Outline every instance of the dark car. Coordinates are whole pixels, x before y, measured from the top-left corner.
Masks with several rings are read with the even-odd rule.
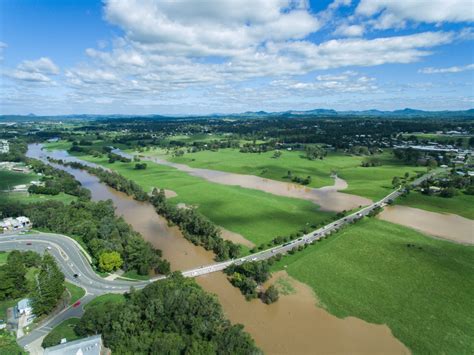
[[[32,245],[32,243],[31,242],[27,242],[26,245]]]
[[[74,278],[78,278],[79,276],[79,274],[74,274],[73,276]]]

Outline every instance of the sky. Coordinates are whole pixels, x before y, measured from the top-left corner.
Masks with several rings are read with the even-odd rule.
[[[51,115],[74,114],[191,114],[232,113],[263,110],[268,112],[328,108],[339,110],[393,109],[460,110],[474,108],[474,0],[154,0],[2,0],[0,4],[0,114],[24,114]]]

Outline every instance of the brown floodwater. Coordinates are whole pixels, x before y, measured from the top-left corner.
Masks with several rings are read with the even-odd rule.
[[[385,325],[375,325],[353,317],[339,319],[316,305],[317,301],[310,287],[291,278],[284,271],[273,274],[272,278],[267,284],[273,283],[279,278],[283,277],[290,281],[294,292],[288,295],[281,295],[276,303],[267,306],[259,300],[246,301],[237,288],[231,287],[221,287],[222,284],[228,283],[224,274],[220,273],[210,274],[197,278],[197,282],[205,289],[217,295],[227,317],[234,322],[244,324],[245,330],[253,336],[258,346],[268,354],[406,354],[411,353],[401,342],[394,338],[389,328]]]
[[[339,192],[347,187],[347,183],[342,179],[335,177],[334,185],[321,188],[313,188],[307,187],[297,184],[268,179],[252,175],[240,174],[200,168],[194,168],[184,164],[174,163],[159,157],[144,157],[141,159],[152,161],[158,164],[170,166],[194,176],[202,178],[215,183],[259,190],[276,195],[303,199],[311,201],[320,206],[321,210],[339,212],[345,210],[350,210],[362,206],[369,205],[372,201],[366,198],[355,195]],[[118,150],[114,150],[114,152],[127,156],[129,155]]]
[[[467,244],[474,244],[474,220],[469,219],[453,214],[448,214],[432,212],[412,207],[395,205],[386,207],[378,216],[380,219],[410,227],[430,235],[460,243]]]
[[[282,295],[276,304],[266,305],[259,300],[247,302],[238,289],[230,284],[223,273],[219,272],[196,278],[197,282],[207,291],[216,294],[227,318],[234,323],[242,323],[260,348],[267,354],[311,354],[320,353],[343,354],[405,354],[409,352],[391,333],[387,326],[371,324],[356,318],[338,319],[316,305],[317,300],[309,287],[294,280],[290,281],[295,292],[289,295]],[[132,227],[157,248],[163,250],[163,257],[170,261],[172,270],[182,270],[213,263],[213,254],[187,241],[177,227],[170,227],[164,218],[157,215],[149,203],[135,201],[125,194],[112,189],[101,183],[98,178],[82,170],[51,164],[72,174],[86,188],[90,189],[94,200],[112,199],[117,215],[121,215]],[[69,160],[67,152],[43,152],[40,145],[29,145],[28,156],[46,161],[46,155],[59,159]],[[289,277],[284,273],[275,273],[270,283],[281,277]],[[85,162],[73,157],[75,161]]]

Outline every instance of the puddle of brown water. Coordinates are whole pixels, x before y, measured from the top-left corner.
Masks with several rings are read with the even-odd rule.
[[[223,239],[231,241],[235,243],[241,244],[251,248],[255,247],[255,244],[245,238],[240,234],[231,231],[226,229],[221,226],[219,226],[219,227],[221,231],[221,235]]]
[[[234,186],[240,186],[244,188],[255,189],[276,195],[303,199],[311,201],[320,206],[321,210],[339,212],[345,210],[350,210],[365,205],[369,205],[372,201],[366,198],[354,195],[338,192],[348,187],[347,184],[343,179],[336,177],[334,185],[317,189],[302,186],[297,184],[268,179],[252,175],[239,174],[214,170],[198,168],[193,168],[188,165],[170,162],[165,159],[157,157],[147,157],[143,160],[148,160],[163,165],[170,166],[194,176],[202,178],[215,183]],[[123,153],[117,150],[116,153]]]
[[[405,206],[387,206],[383,212],[378,215],[380,219],[413,228],[433,236],[465,244],[474,244],[474,221],[454,214],[443,214]]]
[[[288,295],[281,295],[279,300],[271,305],[265,305],[259,300],[246,301],[238,289],[231,286],[223,273],[216,273],[197,278],[197,282],[205,289],[217,295],[226,315],[232,322],[244,324],[245,328],[254,338],[258,346],[267,354],[408,354],[409,350],[393,336],[388,326],[371,324],[356,318],[339,319],[316,305],[317,301],[311,288],[304,284],[290,278],[294,292]],[[280,277],[289,278],[285,272],[274,273],[269,283],[273,283]]]

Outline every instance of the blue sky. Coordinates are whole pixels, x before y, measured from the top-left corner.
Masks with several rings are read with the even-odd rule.
[[[359,110],[373,108],[390,110],[408,107],[431,110],[453,110],[473,108],[474,50],[474,7],[471,0],[336,0],[332,1],[276,0],[178,0],[173,2],[157,0],[80,0],[0,1],[0,114],[70,114],[74,113],[169,114],[197,114],[223,112],[303,110],[317,108],[333,108],[339,110]]]

